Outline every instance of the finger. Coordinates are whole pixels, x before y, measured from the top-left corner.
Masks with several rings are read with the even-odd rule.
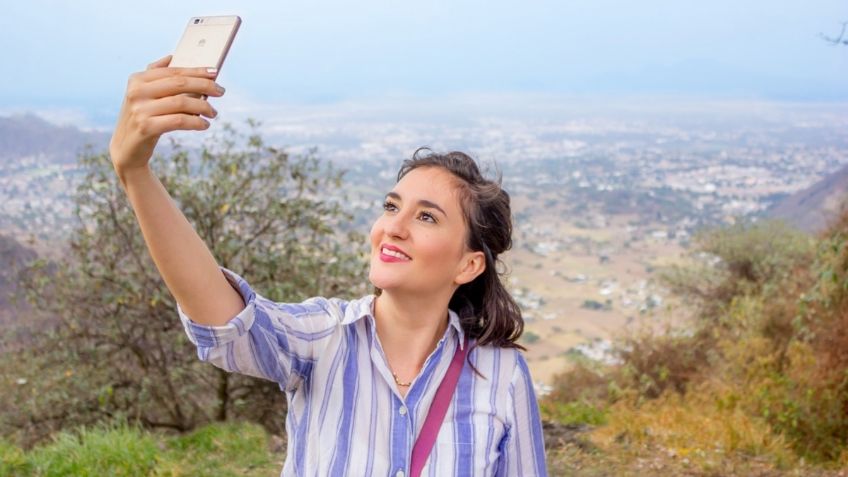
[[[173,55],[168,55],[161,58],[151,63],[147,66],[146,70],[151,70],[157,68],[167,67],[171,60]]]
[[[139,107],[138,112],[144,116],[161,116],[175,114],[184,114],[201,115],[210,118],[216,117],[218,113],[206,100],[185,95],[176,95],[145,102]]]
[[[173,114],[171,115],[148,117],[140,126],[140,131],[143,136],[157,136],[171,131],[180,130],[204,130],[208,128],[210,124],[207,120],[199,116],[187,114]]]
[[[179,76],[170,76],[141,85],[142,92],[139,96],[150,98],[161,98],[186,93],[216,97],[223,95],[225,89],[209,78],[200,78],[189,76]]]
[[[188,68],[182,67],[170,67],[166,66],[149,69],[138,74],[139,78],[145,81],[153,81],[167,77],[174,76],[188,76],[206,78],[215,78],[217,75],[217,69],[213,68],[197,67],[192,67]]]

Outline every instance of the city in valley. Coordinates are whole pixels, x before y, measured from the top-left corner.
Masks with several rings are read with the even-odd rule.
[[[317,146],[317,155],[346,170],[344,198],[356,218],[352,226],[366,233],[371,220],[381,212],[383,194],[391,188],[400,162],[421,145],[440,151],[462,149],[478,159],[493,174],[500,173],[513,202],[514,246],[502,259],[508,285],[524,312],[526,328],[522,339],[538,390],[545,392],[555,374],[562,371],[576,354],[608,361],[609,339],[631,327],[684,318],[685,312],[658,280],[663,267],[684,259],[692,239],[699,229],[767,215],[769,207],[789,195],[806,188],[848,164],[848,120],[838,106],[745,102],[662,107],[645,102],[617,109],[556,107],[539,101],[532,113],[509,113],[509,103],[497,112],[469,106],[467,115],[457,112],[463,105],[455,105],[450,115],[440,116],[438,108],[421,105],[413,113],[352,105],[293,111],[285,116],[270,109],[245,109],[233,116],[259,117],[265,141],[299,154]],[[73,161],[46,153],[6,158],[0,166],[0,230],[45,255],[60,253],[57,245],[74,227],[72,195],[82,173]]]

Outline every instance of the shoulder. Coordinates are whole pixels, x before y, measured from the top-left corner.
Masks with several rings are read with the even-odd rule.
[[[373,295],[369,295],[350,300],[341,298],[316,296],[296,303],[275,302],[261,296],[257,296],[256,300],[259,308],[272,314],[282,313],[297,318],[308,318],[320,316],[330,317],[339,324],[350,324],[371,313],[373,299]]]
[[[488,344],[486,345],[476,345],[472,342],[473,349],[471,351],[473,355],[480,359],[498,359],[502,364],[506,364],[512,370],[521,363],[527,363],[522,351],[518,348],[500,347]]]
[[[223,266],[219,266],[225,277],[234,289],[241,293],[246,303],[255,299],[258,305],[269,310],[280,311],[296,316],[302,316],[314,314],[331,314],[344,320],[365,313],[370,313],[373,301],[375,295],[368,295],[351,300],[333,297],[315,296],[299,302],[275,302],[254,291],[249,283],[239,274]]]
[[[515,381],[525,374],[529,377],[529,371],[526,360],[521,350],[517,348],[498,347],[491,345],[485,345],[481,346],[474,346],[471,352],[471,361],[478,370],[485,376],[491,376],[496,380],[509,383]]]

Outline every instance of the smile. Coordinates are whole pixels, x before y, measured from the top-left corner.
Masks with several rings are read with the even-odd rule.
[[[384,260],[389,259],[396,259],[391,261],[410,261],[411,257],[398,250],[394,248],[390,248],[384,245],[381,249],[381,256]]]

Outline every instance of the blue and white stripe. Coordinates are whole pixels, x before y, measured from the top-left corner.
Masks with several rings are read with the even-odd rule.
[[[231,284],[240,292],[247,306],[224,326],[203,326],[192,321],[178,305],[179,314],[190,340],[197,346],[199,358],[224,369],[278,382],[288,399],[286,428],[289,439],[282,476],[379,476],[402,477],[408,475],[412,448],[438,387],[463,336],[457,315],[451,311],[448,329],[404,398],[399,395],[376,334],[371,295],[352,301],[316,297],[297,304],[275,303],[255,293],[244,279],[228,269],[220,267]],[[542,431],[537,402],[526,361],[518,350],[484,346],[472,348],[469,359],[484,376],[476,375],[468,365],[463,368],[454,397],[421,476],[547,476]]]

